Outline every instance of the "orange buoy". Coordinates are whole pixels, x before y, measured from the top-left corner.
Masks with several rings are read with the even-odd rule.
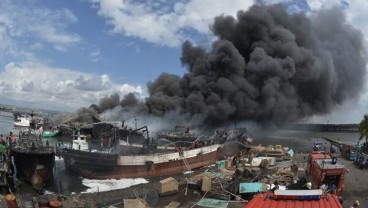
[[[5,197],[6,203],[7,201],[8,208],[18,208],[18,204],[17,204],[15,195],[11,194],[7,194]]]

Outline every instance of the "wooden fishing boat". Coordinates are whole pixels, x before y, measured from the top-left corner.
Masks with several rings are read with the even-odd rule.
[[[14,143],[10,143],[10,155],[12,159],[12,163],[15,167],[16,173],[18,179],[27,181],[31,183],[35,189],[39,190],[42,185],[48,181],[53,178],[53,170],[55,163],[55,149],[53,146],[49,145],[48,141],[42,141],[39,136],[40,135],[33,133],[37,130],[35,129],[36,125],[31,124],[31,128],[26,132],[21,133]]]
[[[178,148],[174,151],[163,153],[159,153],[136,155],[124,155],[113,153],[104,152],[82,151],[70,149],[64,149],[62,154],[66,168],[67,168],[80,174],[84,177],[95,179],[110,179],[133,178],[143,177],[147,178],[152,177],[156,177],[184,172],[187,171],[215,163],[222,155],[222,144],[214,144],[212,145],[191,149],[182,149]]]
[[[142,177],[146,178],[157,177],[180,173],[213,164],[223,157],[224,145],[227,140],[231,140],[242,139],[241,135],[247,130],[243,129],[235,134],[229,133],[219,134],[217,131],[211,136],[196,140],[182,146],[180,142],[172,142],[165,139],[166,143],[156,143],[149,136],[147,126],[141,128],[148,137],[139,137],[138,142],[127,134],[125,138],[116,138],[110,139],[118,141],[111,148],[94,150],[90,148],[86,150],[71,148],[59,148],[58,153],[63,157],[65,165],[67,169],[78,173],[84,177],[94,179],[110,179],[133,178]],[[115,133],[119,130],[113,130]]]

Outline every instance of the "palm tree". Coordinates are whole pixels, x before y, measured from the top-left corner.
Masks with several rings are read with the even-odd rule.
[[[368,114],[365,114],[363,120],[360,122],[358,130],[360,134],[360,140],[364,138],[365,138],[366,142],[368,141]]]

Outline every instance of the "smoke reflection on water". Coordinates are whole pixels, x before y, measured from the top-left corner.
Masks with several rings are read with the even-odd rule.
[[[278,144],[292,148],[296,152],[309,152],[314,141],[321,141],[320,137],[325,137],[351,144],[356,144],[359,137],[359,133],[335,132],[313,132],[301,131],[281,130],[270,132],[262,131],[248,132],[252,134],[254,145],[261,144],[265,146]],[[54,176],[54,180],[44,188],[49,192],[60,194],[79,193],[87,191],[98,187],[88,187],[83,184],[83,179],[77,175],[69,172],[65,170],[64,164],[63,160],[57,157],[55,163]],[[14,128],[13,123],[13,118],[11,113],[0,111],[0,133],[7,136],[11,130],[15,135],[19,135],[19,129]],[[69,136],[61,136],[63,137],[51,138],[48,139],[51,145],[55,145],[59,142],[64,142],[65,145],[72,140]],[[34,193],[32,187],[26,183],[22,183],[20,186],[20,193]],[[159,139],[160,143],[174,143],[165,139]],[[93,186],[97,186],[97,184],[93,182]]]

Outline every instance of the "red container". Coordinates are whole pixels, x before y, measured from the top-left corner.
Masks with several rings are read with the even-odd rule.
[[[41,207],[50,207],[49,204],[49,199],[46,197],[39,197],[38,200],[38,206]]]
[[[15,195],[11,194],[7,194],[5,197],[6,203],[7,201],[8,208],[18,208],[18,204],[17,204]]]

